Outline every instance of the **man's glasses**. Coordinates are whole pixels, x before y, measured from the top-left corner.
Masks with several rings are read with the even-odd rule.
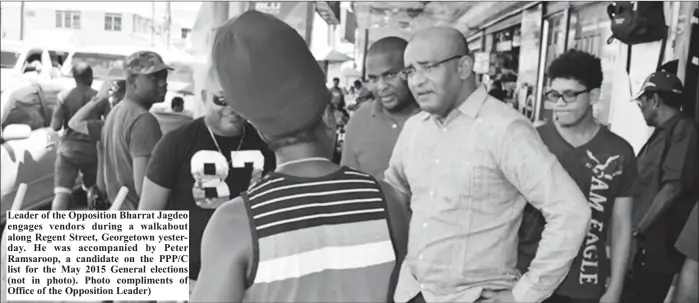
[[[457,55],[437,62],[413,66],[406,67],[405,69],[400,72],[401,77],[403,80],[407,80],[418,72],[426,73],[430,72],[441,65],[452,60],[459,59],[465,55]]]
[[[211,95],[211,99],[214,104],[218,106],[226,106],[228,105],[223,94],[223,92],[211,93],[207,92],[206,90],[202,90],[203,99],[206,100],[208,99],[208,95]]]
[[[545,93],[545,99],[549,102],[557,103],[559,99],[563,99],[566,104],[571,103],[576,101],[578,96],[582,94],[590,91],[590,89],[580,91],[565,91],[561,93],[555,90],[551,90]]]

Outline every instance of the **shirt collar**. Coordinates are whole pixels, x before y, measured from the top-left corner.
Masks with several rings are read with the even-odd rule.
[[[478,112],[488,96],[484,86],[480,85],[458,108],[459,111],[475,119],[478,113]]]
[[[467,115],[475,119],[480,109],[484,103],[488,96],[485,87],[481,84],[457,109],[458,111]],[[426,119],[432,116],[428,113],[423,111],[418,114],[421,119]]]
[[[372,117],[375,117],[380,114],[385,114],[384,108],[383,107],[379,100],[373,100],[371,105],[371,109],[370,112]],[[419,105],[416,110],[412,113],[416,115],[424,113],[424,112],[420,110]]]

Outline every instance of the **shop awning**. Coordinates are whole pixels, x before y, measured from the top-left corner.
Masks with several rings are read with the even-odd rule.
[[[340,62],[344,62],[353,60],[352,58],[334,49],[331,49],[326,51],[320,52],[314,52],[313,54],[317,61]]]

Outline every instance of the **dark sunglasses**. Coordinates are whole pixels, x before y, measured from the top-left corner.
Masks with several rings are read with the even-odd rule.
[[[205,100],[209,99],[207,98],[209,94],[211,95],[211,99],[214,104],[218,106],[226,106],[228,105],[223,94],[223,92],[215,93],[210,93],[205,90],[202,90],[202,98]]]

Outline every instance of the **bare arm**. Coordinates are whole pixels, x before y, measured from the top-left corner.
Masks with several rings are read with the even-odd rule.
[[[138,210],[162,210],[166,209],[168,200],[171,190],[168,188],[163,187],[150,180],[147,176],[143,179],[142,188],[140,194],[139,193],[140,198]]]
[[[622,292],[626,270],[629,262],[632,242],[632,220],[633,198],[629,197],[615,198],[612,216],[611,225],[612,232],[611,239],[611,278],[607,289],[607,293],[611,294],[617,301]]]
[[[673,302],[699,302],[699,292],[697,286],[699,283],[699,264],[697,261],[687,258],[679,274],[677,286],[675,293]]]
[[[182,136],[176,129],[159,140],[154,149],[146,170],[146,174],[143,180],[142,189],[140,195],[139,210],[162,210],[166,209],[171,190],[175,187],[178,173],[178,169],[182,166],[185,156],[182,151],[183,145],[189,142],[183,141]]]
[[[218,208],[207,225],[202,238],[202,263],[199,278],[190,297],[190,302],[241,302],[245,293],[246,283],[246,278],[249,274],[252,263],[252,239],[249,221],[242,198],[238,197]]]
[[[88,135],[89,134],[88,127],[88,118],[92,113],[101,108],[101,104],[102,100],[95,98],[93,98],[76,112],[73,116],[68,123],[68,127],[77,132]]]
[[[359,129],[357,123],[357,115],[351,118],[347,126],[345,134],[345,139],[342,150],[341,162],[340,163],[341,165],[350,167],[359,170],[361,170],[358,160],[354,151],[354,148],[356,144],[355,136],[358,135]]]
[[[133,171],[134,185],[136,192],[140,197],[142,193],[144,179],[148,162],[151,157],[134,157],[133,160]]]
[[[697,285],[699,281],[699,257],[697,241],[697,235],[699,232],[699,205],[695,204],[694,208],[690,214],[688,221],[682,231],[675,245],[677,250],[686,256],[685,262],[679,274],[677,288],[675,292],[673,302],[699,302],[699,294],[697,290]]]
[[[566,276],[582,244],[590,222],[591,210],[584,195],[574,181],[544,144],[529,120],[518,119],[503,130],[502,137],[493,149],[499,157],[498,164],[504,176],[513,184],[532,206],[541,211],[546,221],[537,253],[528,270],[516,284],[512,290],[513,297],[519,302],[540,302],[550,296]]]
[[[392,302],[392,300],[398,280],[401,266],[407,254],[407,250],[409,223],[409,217],[407,209],[405,207],[407,204],[403,202],[404,196],[400,194],[391,186],[381,181],[380,184],[386,201],[389,218],[389,223],[391,224],[392,238],[396,251],[396,266],[391,276],[391,280],[389,284],[389,295],[388,302]]]
[[[146,173],[147,166],[151,155],[162,135],[159,124],[156,119],[152,114],[148,113],[140,116],[134,123],[131,129],[129,147],[133,161],[133,174],[134,186],[139,197],[142,191],[143,180]]]
[[[59,99],[59,101],[58,105],[56,108],[53,114],[53,116],[51,122],[51,127],[54,131],[58,131],[62,129],[64,123],[63,118],[64,116],[62,104]]]

